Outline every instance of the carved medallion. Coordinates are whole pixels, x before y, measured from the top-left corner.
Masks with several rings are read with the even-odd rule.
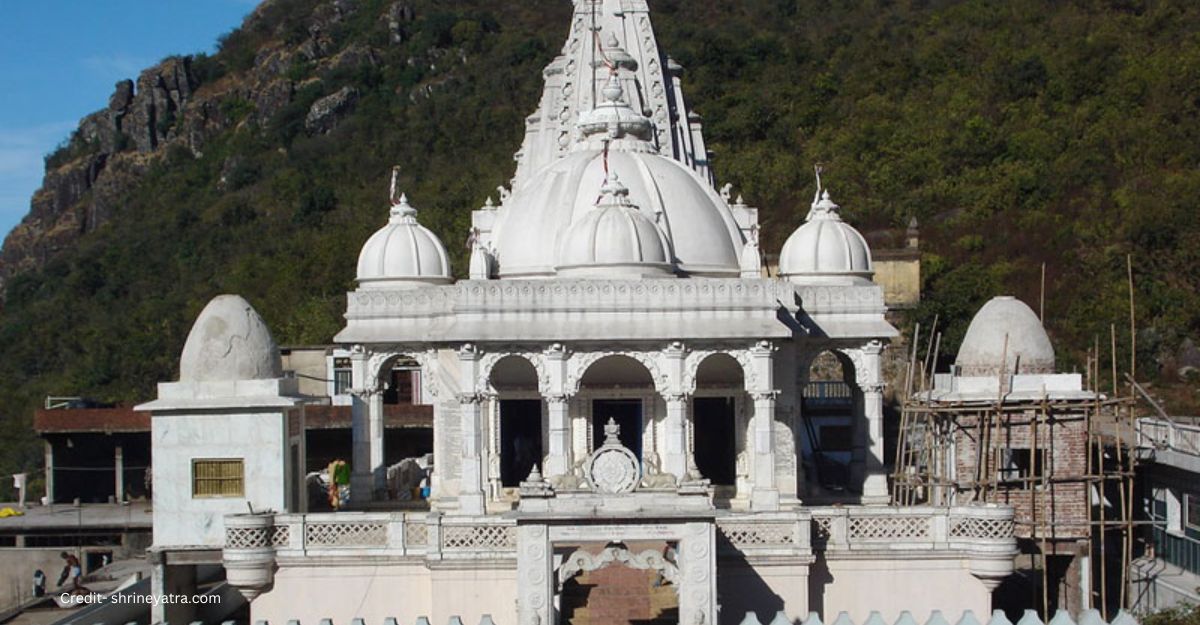
[[[604,444],[591,455],[587,462],[587,476],[598,492],[613,494],[632,492],[636,487],[640,478],[640,464],[633,452],[621,444],[619,438],[619,427],[612,418],[605,426],[606,438]]]

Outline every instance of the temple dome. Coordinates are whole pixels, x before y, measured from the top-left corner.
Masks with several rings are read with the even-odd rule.
[[[962,376],[982,376],[999,375],[1002,361],[1004,365],[1004,372],[1010,374],[1052,374],[1055,370],[1055,355],[1052,343],[1038,317],[1030,307],[1023,302],[1011,296],[1001,296],[988,301],[973,318],[960,348],[956,362]]]
[[[558,276],[609,276],[666,277],[672,274],[670,243],[652,219],[631,203],[628,198],[629,190],[620,182],[615,171],[602,188],[600,201],[578,221],[571,225],[563,236],[558,255]]]
[[[805,223],[792,234],[782,248],[779,266],[780,275],[794,282],[857,282],[869,280],[873,274],[873,269],[870,249],[864,237],[854,228],[843,221],[838,213],[839,207],[832,201],[827,189],[813,205]]]
[[[210,301],[197,318],[187,338],[180,360],[180,382],[224,382],[244,380],[280,379],[282,370],[280,353],[263,319],[245,299],[236,295],[220,295]]]
[[[672,242],[676,262],[681,272],[692,275],[734,277],[739,274],[739,259],[743,244],[741,233],[728,206],[710,185],[685,166],[670,158],[651,153],[613,151],[608,154],[609,169],[627,172],[623,180],[628,188],[630,202],[660,217],[659,223]],[[545,277],[554,276],[560,244],[570,226],[594,208],[598,189],[606,178],[603,150],[586,150],[573,153],[544,168],[513,194],[499,211],[495,237],[500,278]]]
[[[580,117],[573,152],[536,172],[506,200],[498,212],[494,236],[500,278],[554,277],[560,252],[571,225],[583,219],[597,204],[596,191],[607,181],[610,171],[624,171],[629,202],[649,214],[670,242],[671,260],[683,275],[738,277],[743,237],[730,207],[711,185],[683,163],[661,155],[650,140],[654,133],[654,124],[627,104],[616,72],[602,92],[604,101]]]
[[[357,279],[360,287],[370,289],[395,288],[412,288],[426,284],[446,284],[452,281],[449,259],[445,247],[435,234],[418,223],[416,216],[417,212],[408,202],[406,196],[401,196],[392,206],[388,224],[374,234],[365,244],[360,253],[357,271]]]

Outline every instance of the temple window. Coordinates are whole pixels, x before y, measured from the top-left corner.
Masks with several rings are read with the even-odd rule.
[[[243,459],[194,459],[192,463],[192,498],[221,498],[242,497],[244,493],[244,464]]]

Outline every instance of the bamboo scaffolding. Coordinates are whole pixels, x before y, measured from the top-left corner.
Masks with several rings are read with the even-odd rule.
[[[1007,501],[1028,496],[1028,519],[1018,519],[1016,525],[1033,547],[1032,563],[1041,581],[1040,596],[1033,600],[1046,615],[1054,611],[1050,556],[1058,553],[1063,540],[1086,539],[1086,555],[1092,566],[1080,572],[1100,582],[1089,584],[1082,609],[1099,608],[1106,619],[1113,608],[1128,609],[1128,568],[1132,560],[1135,527],[1142,525],[1133,519],[1136,454],[1126,447],[1132,440],[1136,383],[1127,373],[1128,385],[1122,385],[1116,365],[1115,325],[1110,328],[1111,372],[1101,375],[1099,339],[1088,352],[1084,376],[1093,392],[1091,398],[1055,399],[1043,392],[1040,398],[1012,398],[1008,383],[1007,356],[1009,349],[1007,338],[998,377],[999,390],[993,401],[942,401],[934,398],[932,377],[937,366],[941,335],[931,332],[923,359],[919,358],[916,343],[911,348],[906,379],[907,394],[901,403],[901,424],[893,489],[895,503],[902,505],[921,503],[953,505],[957,495],[969,495],[973,501]],[[1064,469],[1054,461],[1063,450],[1056,432],[1079,431],[1078,424],[1082,424],[1083,471]],[[1081,522],[1060,519],[1055,503],[1068,485],[1082,485],[1086,512]],[[1021,431],[1028,431],[1029,467],[1014,475],[1008,450]],[[1100,387],[1111,375],[1112,393],[1102,396]],[[1119,597],[1110,593],[1109,579],[1121,585]],[[1111,537],[1120,550],[1107,549]],[[1116,496],[1112,506],[1107,505],[1109,493]]]

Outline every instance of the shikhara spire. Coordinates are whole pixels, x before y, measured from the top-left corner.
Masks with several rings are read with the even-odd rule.
[[[630,108],[636,113],[649,119],[653,126],[649,139],[663,154],[686,165],[712,184],[713,178],[699,118],[686,107],[680,80],[682,68],[665,54],[658,45],[646,2],[642,0],[576,0],[570,33],[561,53],[547,68],[544,92],[537,110],[526,121],[526,135],[521,149],[515,156],[518,166],[513,182],[514,190],[542,167],[567,154],[575,143],[575,128],[581,114],[591,111],[604,102],[603,94],[614,71]]]

